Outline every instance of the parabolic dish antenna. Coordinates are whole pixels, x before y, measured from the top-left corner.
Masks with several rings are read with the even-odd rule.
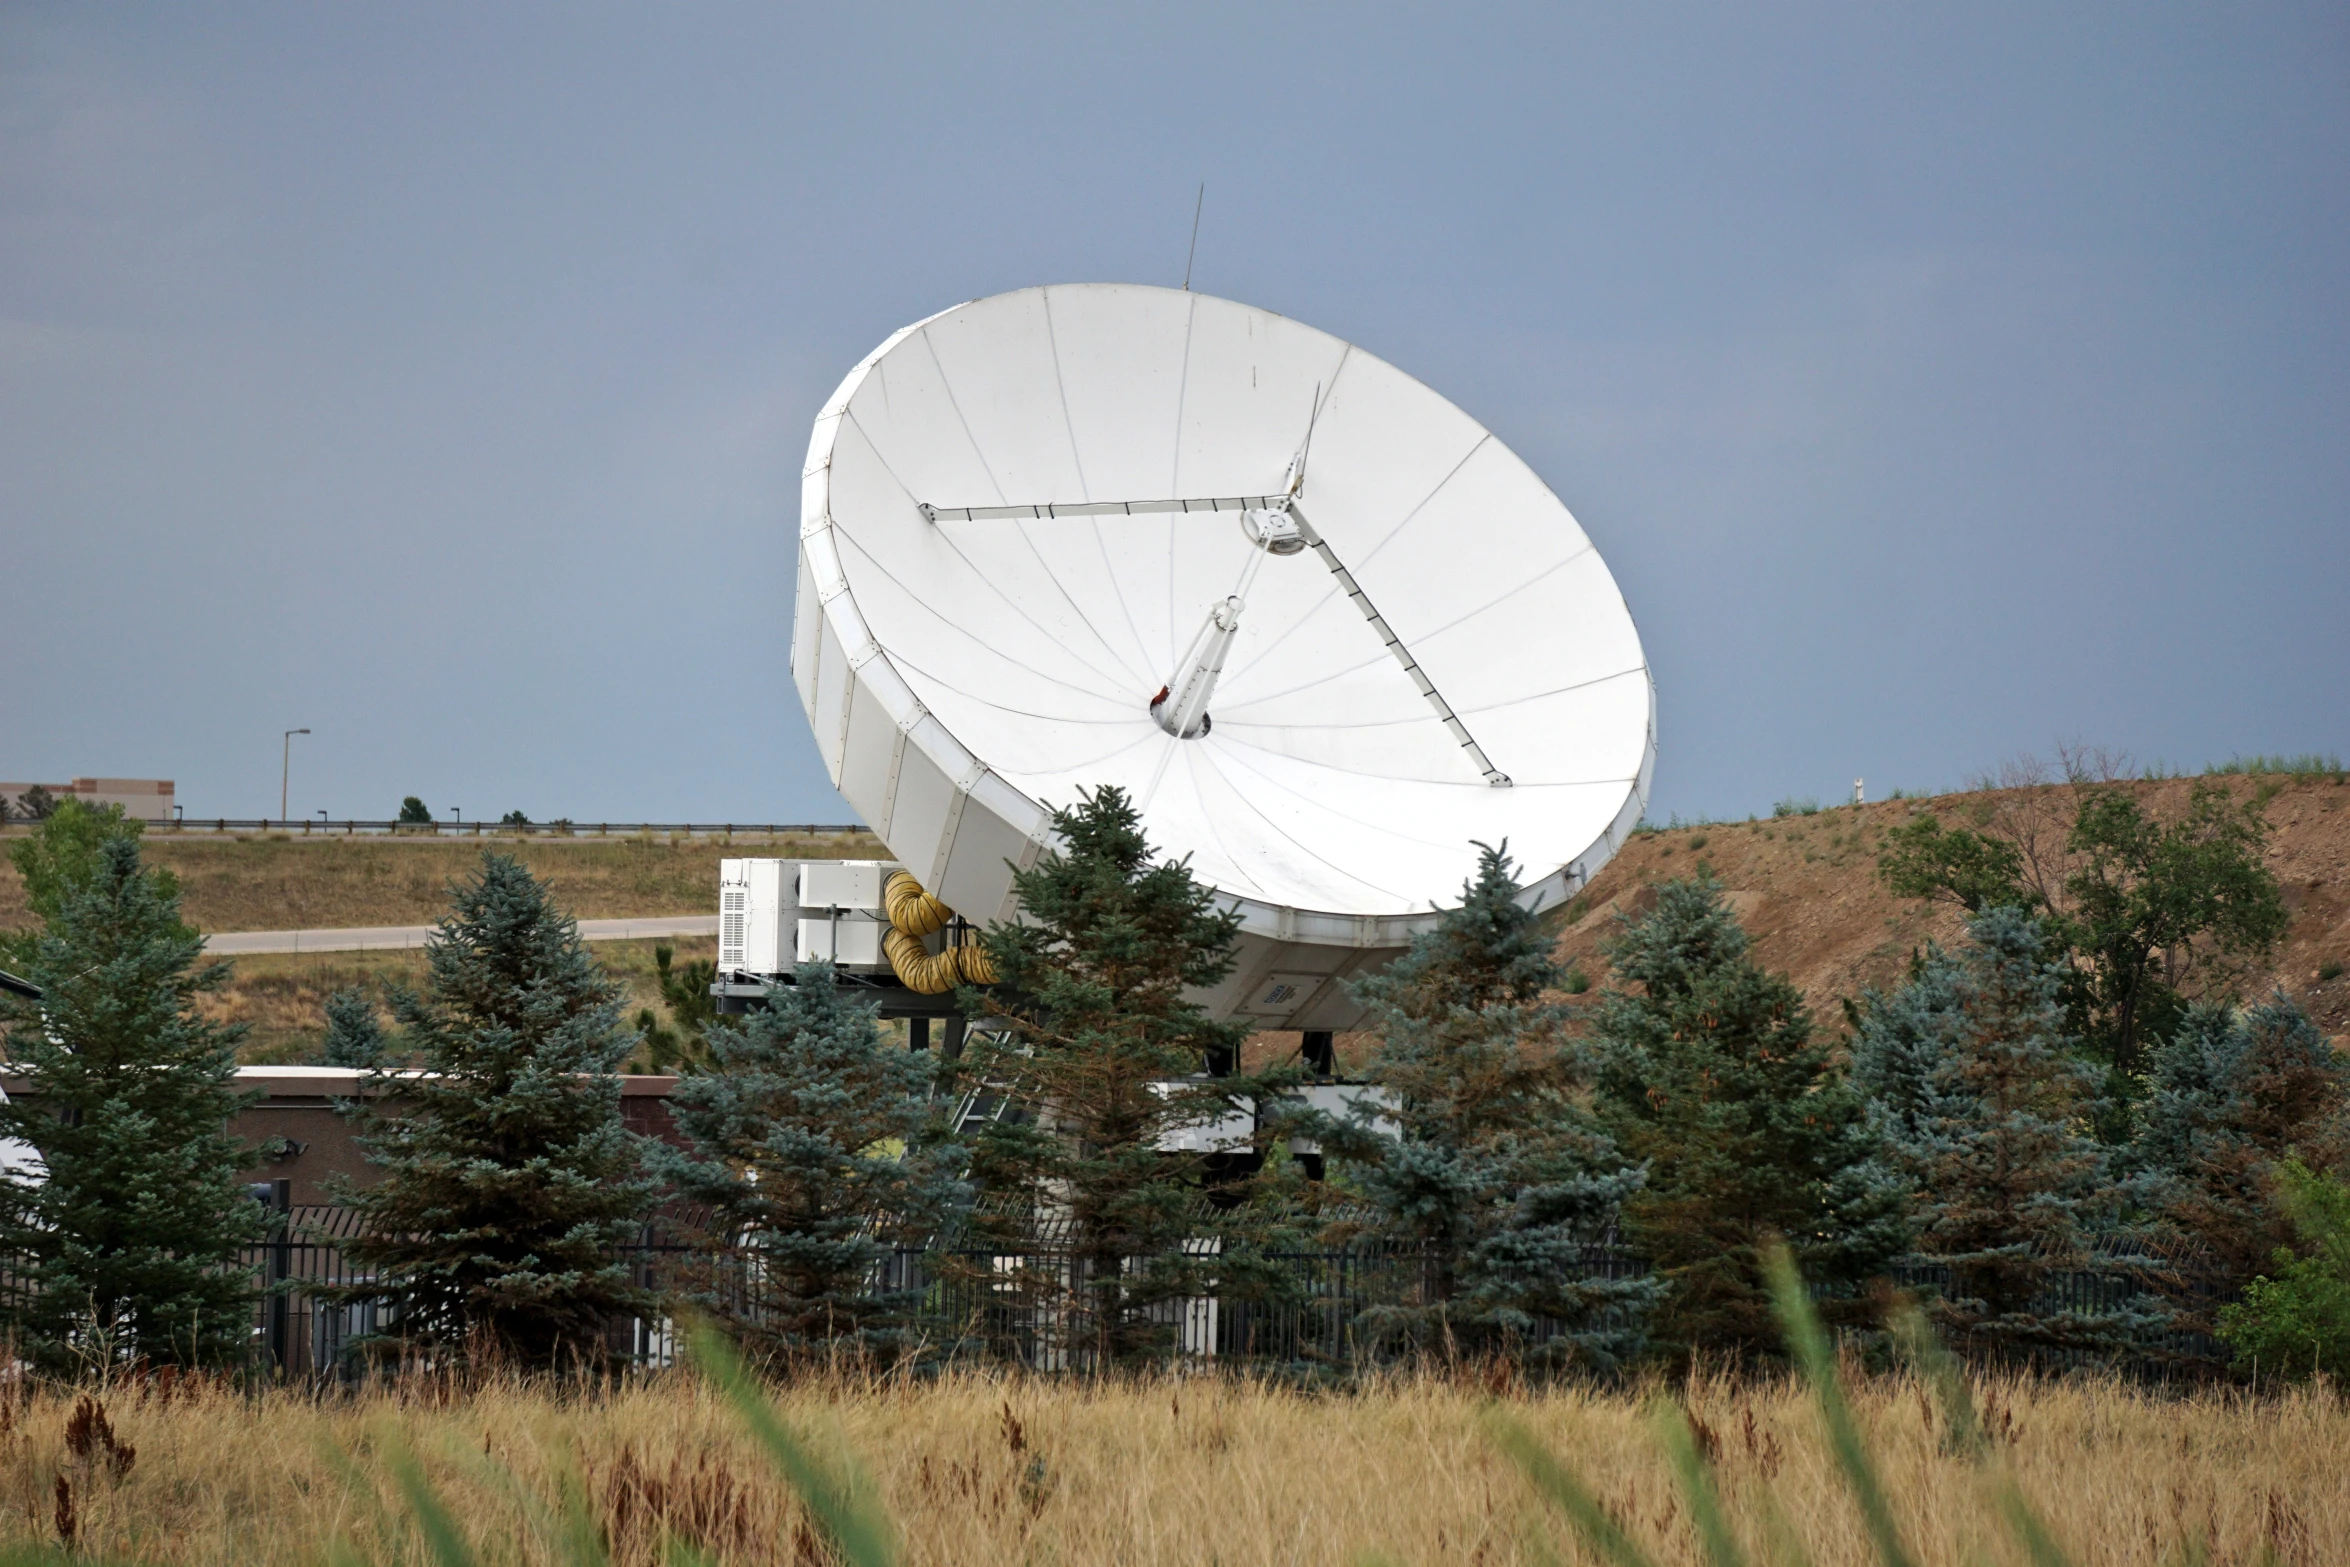
[[[849,374],[816,420],[805,475],[792,669],[832,779],[886,844],[939,897],[974,922],[1011,915],[1011,865],[1030,865],[1049,837],[1048,810],[1107,784],[1129,792],[1160,852],[1180,857],[1244,919],[1240,967],[1209,1005],[1272,1026],[1346,1028],[1359,1014],[1335,980],[1386,960],[1457,900],[1480,841],[1507,842],[1526,872],[1528,904],[1557,903],[1596,873],[1642,816],[1654,758],[1654,689],[1634,624],[1612,576],[1573,517],[1522,459],[1442,396],[1367,351],[1274,313],[1195,293],[1127,284],[1036,287],[959,305],[898,332]]]

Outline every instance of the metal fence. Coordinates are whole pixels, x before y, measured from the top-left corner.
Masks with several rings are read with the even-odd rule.
[[[1392,1363],[1414,1347],[1364,1332],[1365,1318],[1379,1308],[1424,1305],[1437,1298],[1433,1261],[1422,1253],[1370,1244],[1249,1254],[1244,1278],[1230,1278],[1217,1242],[1203,1238],[1181,1259],[1199,1287],[1152,1301],[1138,1313],[1157,1328],[1165,1353],[1189,1363],[1354,1371]],[[1063,1244],[1017,1250],[954,1246],[894,1251],[877,1268],[871,1287],[903,1304],[907,1329],[939,1354],[1056,1372],[1092,1370],[1097,1339],[1085,1256]],[[246,1249],[242,1259],[260,1286],[253,1340],[260,1369],[288,1380],[327,1382],[360,1374],[359,1341],[394,1327],[375,1304],[335,1304],[325,1291],[368,1281],[342,1250],[356,1220],[350,1210],[310,1206],[286,1213],[270,1239]],[[764,1291],[762,1251],[754,1244],[713,1245],[680,1231],[651,1227],[620,1252],[638,1286],[670,1301],[701,1301],[730,1316],[758,1321]],[[2049,1278],[2044,1310],[2096,1313],[2134,1302],[2186,1308],[2185,1320],[2207,1316],[2215,1288],[2173,1260],[2130,1253],[2089,1268],[2059,1270]],[[2156,1375],[2225,1365],[2228,1348],[2191,1325],[2181,1324],[2135,1345],[2133,1370]],[[618,1319],[607,1326],[606,1347],[621,1363],[657,1369],[677,1353],[673,1323],[659,1317]],[[1587,1246],[1572,1275],[1581,1280],[1636,1278],[1649,1271],[1644,1259],[1611,1244]],[[1945,1271],[1914,1261],[1892,1270],[1896,1286],[1929,1293],[1948,1285]],[[1562,1324],[1537,1322],[1520,1337],[1519,1347],[1533,1351],[1565,1330]],[[2102,1361],[2093,1353],[2060,1351],[2034,1357],[2050,1369]],[[1138,1278],[1144,1259],[1125,1259],[1124,1270]]]
[[[272,1237],[243,1251],[239,1262],[252,1272],[260,1289],[254,1338],[260,1367],[286,1379],[314,1380],[351,1374],[353,1345],[384,1327],[381,1307],[373,1302],[343,1306],[324,1298],[325,1290],[368,1282],[373,1276],[355,1267],[344,1253],[342,1242],[356,1233],[356,1216],[351,1210],[324,1206],[294,1208],[275,1216]]]
[[[493,820],[412,822],[352,819],[328,820],[315,816],[305,819],[180,818],[148,822],[147,829],[158,834],[280,833],[295,836],[391,836],[483,838],[504,837],[628,837],[640,835],[706,837],[816,837],[871,834],[863,823],[839,824],[799,823],[587,822],[568,819],[520,824]],[[22,817],[10,814],[7,827],[30,826]]]
[[[2152,1309],[2168,1320],[2164,1328],[2130,1333],[2127,1358],[2137,1370],[2159,1372],[2180,1368],[2211,1369],[2228,1365],[2234,1350],[2206,1329],[2227,1297],[2217,1277],[2194,1258],[2143,1251],[2111,1250],[2101,1255],[2093,1266],[2054,1269],[2042,1277],[2040,1296],[2031,1303],[2033,1311],[2058,1320],[2070,1317],[2087,1325],[2136,1308]],[[2052,1342],[2037,1344],[2020,1356],[2041,1370],[2062,1371],[2113,1363],[2115,1356],[2091,1329],[2074,1345]],[[1947,1296],[1953,1289],[1952,1271],[1947,1265],[1912,1259],[1897,1262],[1888,1270],[1895,1287],[1920,1296]]]

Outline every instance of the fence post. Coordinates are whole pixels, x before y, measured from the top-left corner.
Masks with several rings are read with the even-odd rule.
[[[276,1218],[268,1272],[272,1290],[268,1310],[268,1341],[273,1364],[281,1381],[288,1370],[290,1304],[284,1287],[291,1275],[291,1179],[280,1178],[272,1182],[272,1205]]]

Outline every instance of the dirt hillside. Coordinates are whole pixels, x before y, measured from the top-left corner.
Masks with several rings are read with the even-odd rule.
[[[1839,999],[1896,979],[1917,944],[1958,935],[1956,912],[1896,898],[1884,889],[1875,865],[1885,833],[1920,810],[1965,825],[2035,805],[2064,815],[2063,785],[2034,801],[2026,791],[1991,791],[1823,810],[1813,815],[1641,832],[1570,907],[1559,938],[1562,958],[1601,986],[1610,978],[1599,948],[1620,914],[1645,910],[1653,883],[1708,870],[1725,884],[1765,963],[1794,977],[1826,1027],[1839,1028]],[[202,929],[218,931],[430,922],[445,910],[447,884],[475,864],[481,846],[465,841],[267,837],[216,839],[156,832],[146,839],[149,856],[182,877],[189,917]],[[2350,785],[2327,780],[2228,779],[2240,796],[2266,795],[2271,860],[2294,918],[2288,937],[2254,989],[2282,985],[2343,1047],[2350,1048],[2350,972],[2319,980],[2328,964],[2350,964]],[[882,856],[878,840],[862,837],[818,842],[536,838],[501,842],[554,884],[561,902],[579,918],[705,913],[714,908],[718,858],[731,854]],[[238,965],[239,988],[224,1003],[256,1029],[255,1049],[273,1056],[316,1032],[322,994],[367,972],[412,967],[413,956],[374,954],[251,959]],[[28,923],[20,880],[0,855],[0,930]],[[650,944],[605,953],[650,1003]],[[2131,785],[2158,815],[2184,807],[2188,782]],[[1250,1057],[1294,1051],[1296,1034],[1264,1034]],[[688,941],[680,957],[707,954]],[[1362,1042],[1345,1041],[1350,1060]]]
[[[2039,808],[2069,820],[2066,785],[2049,785],[2045,791],[1990,791],[1822,810],[1812,815],[1641,832],[1569,909],[1559,952],[1600,986],[1610,977],[1599,948],[1621,913],[1636,915],[1653,902],[1652,884],[1708,870],[1724,884],[1764,963],[1793,977],[1823,1023],[1836,1028],[1839,999],[1897,980],[1913,949],[1931,937],[1949,942],[1961,932],[1956,911],[1894,897],[1875,873],[1883,835],[1919,811],[1931,812],[1950,825],[1977,825],[2002,814]],[[2293,917],[2288,936],[2252,990],[2283,986],[2344,1049],[2350,1044],[2350,972],[2320,983],[2322,967],[2350,963],[2350,786],[2328,779],[2224,779],[2241,798],[2264,793],[2271,832],[2269,860]],[[2165,818],[2185,807],[2189,781],[2130,784],[2153,814]]]

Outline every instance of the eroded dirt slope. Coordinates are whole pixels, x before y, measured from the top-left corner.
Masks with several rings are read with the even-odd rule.
[[[2025,790],[1991,791],[1823,810],[1814,815],[1640,833],[1571,908],[1559,942],[1562,956],[1602,986],[1610,979],[1600,946],[1621,913],[1637,914],[1653,900],[1652,884],[1708,870],[1723,883],[1765,963],[1792,976],[1824,1024],[1840,1028],[1838,1001],[1871,985],[1896,982],[1913,948],[1930,938],[1950,941],[1961,932],[1956,910],[1895,898],[1875,872],[1884,834],[1918,811],[1930,811],[1955,826],[2037,808],[2069,821],[2066,786],[2053,785],[2038,799]],[[2318,974],[2328,964],[2350,964],[2350,786],[2325,780],[2224,779],[2241,798],[2264,793],[2271,832],[2269,859],[2294,918],[2285,943],[2246,988],[2255,993],[2280,985],[2305,1006],[2340,1046],[2350,1046],[2350,972],[2321,983]],[[2129,785],[2158,816],[2183,811],[2191,784],[2181,780]]]

